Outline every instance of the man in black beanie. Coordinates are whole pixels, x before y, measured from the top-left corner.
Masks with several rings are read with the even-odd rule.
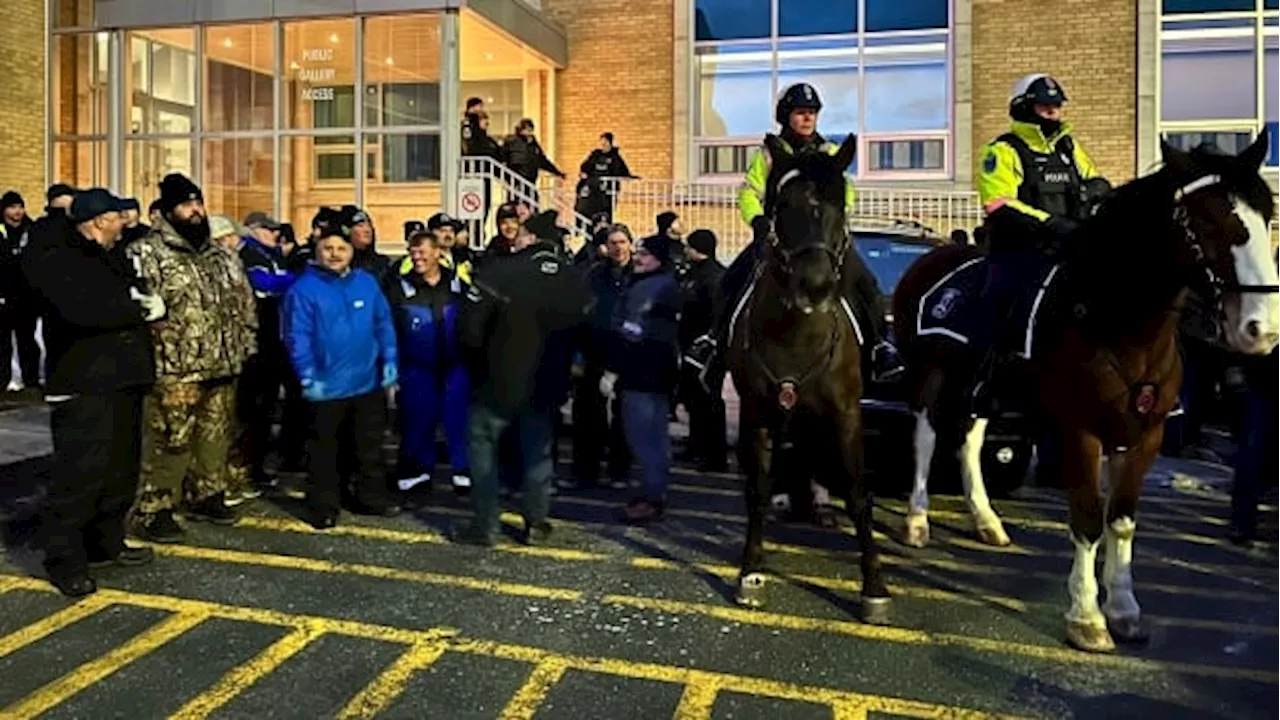
[[[0,227],[0,390],[17,391],[21,389],[12,376],[13,339],[16,335],[22,384],[35,389],[38,385],[40,349],[35,339],[36,311],[20,267],[20,260],[27,243],[32,222],[26,213],[24,200],[18,192],[11,190],[0,197],[0,212],[4,213]]]
[[[710,230],[700,229],[689,234],[685,253],[690,269],[681,280],[684,308],[680,324],[679,339],[682,352],[688,352],[695,340],[711,330],[716,313],[723,301],[721,287],[725,269],[716,258],[717,237]],[[682,371],[679,396],[689,413],[690,430],[686,458],[701,460],[700,469],[705,472],[725,471],[727,462],[725,406],[722,395],[724,369],[717,369],[708,374],[705,387],[699,380],[697,370],[685,364]]]

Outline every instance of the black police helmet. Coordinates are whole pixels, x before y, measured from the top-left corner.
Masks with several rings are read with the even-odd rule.
[[[1038,104],[1047,105],[1062,105],[1068,101],[1064,88],[1053,78],[1045,73],[1034,73],[1022,77],[1014,85],[1010,94],[1010,112],[1014,113],[1019,107],[1030,107]]]
[[[811,109],[817,111],[822,110],[822,104],[816,89],[806,83],[799,83],[789,87],[783,92],[776,105],[775,114],[775,119],[777,123],[784,126],[788,124],[791,112],[797,109]]]

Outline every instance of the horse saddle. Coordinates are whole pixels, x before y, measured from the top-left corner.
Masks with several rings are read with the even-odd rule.
[[[1058,271],[1058,266],[1045,266],[1019,282],[1009,316],[1004,318],[995,317],[994,300],[986,295],[987,258],[981,257],[967,261],[943,277],[922,295],[916,312],[916,331],[919,336],[943,336],[981,350],[998,340],[1026,358],[1030,358],[1034,342],[1035,321]]]

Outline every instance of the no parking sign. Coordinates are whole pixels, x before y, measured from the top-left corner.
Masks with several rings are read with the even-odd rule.
[[[458,205],[456,214],[458,218],[466,220],[482,220],[484,207],[484,183],[483,179],[465,178],[459,180]]]

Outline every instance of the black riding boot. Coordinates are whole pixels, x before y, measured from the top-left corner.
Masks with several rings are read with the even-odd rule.
[[[881,305],[883,297],[874,274],[867,268],[856,248],[850,247],[843,271],[848,280],[846,296],[864,334],[864,343],[869,350],[873,381],[879,383],[895,381],[905,370],[905,366],[896,348],[888,339],[884,313]]]

